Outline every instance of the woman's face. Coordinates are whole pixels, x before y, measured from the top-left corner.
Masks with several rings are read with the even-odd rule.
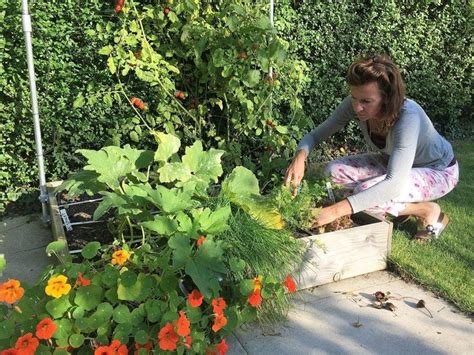
[[[357,116],[360,121],[366,121],[372,119],[377,119],[382,107],[382,96],[377,83],[376,82],[372,82],[367,84],[359,86],[351,86],[350,89],[352,101],[352,106]]]

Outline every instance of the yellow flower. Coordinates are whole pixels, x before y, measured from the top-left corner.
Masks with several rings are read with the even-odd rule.
[[[119,251],[115,251],[112,255],[112,261],[111,261],[113,265],[120,265],[120,266],[124,265],[126,261],[130,258],[131,253],[125,250],[117,250]]]
[[[260,290],[261,290],[262,286],[262,278],[263,280],[262,276],[259,276],[253,279],[254,283],[254,292]]]
[[[48,284],[45,289],[45,293],[50,296],[57,298],[62,297],[60,296],[64,295],[68,294],[71,289],[71,285],[67,283],[67,277],[63,275],[58,275],[60,276],[53,277],[48,280]]]

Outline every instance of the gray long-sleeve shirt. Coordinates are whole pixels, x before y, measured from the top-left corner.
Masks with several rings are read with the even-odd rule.
[[[327,120],[303,137],[298,146],[298,150],[303,149],[308,154],[315,146],[334,133],[340,130],[352,119],[356,119],[370,148],[387,156],[388,162],[386,178],[368,189],[348,197],[350,203],[354,213],[388,202],[400,195],[408,185],[409,174],[412,167],[425,167],[440,170],[445,169],[453,159],[454,155],[451,144],[437,132],[429,118],[422,108],[414,101],[409,99],[405,100],[398,119],[387,134],[385,148],[379,148],[371,140],[368,131],[367,122],[362,122],[357,119],[351,104],[351,97],[347,96]]]

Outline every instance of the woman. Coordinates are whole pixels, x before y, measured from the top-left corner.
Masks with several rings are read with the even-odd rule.
[[[299,185],[304,175],[305,161],[313,147],[342,128],[352,119],[356,119],[369,146],[375,152],[366,154],[349,156],[330,162],[326,169],[333,182],[344,186],[350,190],[352,194],[343,200],[323,209],[313,225],[318,226],[325,225],[340,217],[364,210],[383,216],[387,213],[396,216],[415,216],[422,227],[414,237],[420,241],[428,241],[440,235],[449,221],[448,217],[442,212],[438,204],[430,201],[440,198],[452,190],[458,182],[459,168],[450,143],[437,132],[425,112],[415,101],[405,98],[405,86],[399,70],[387,55],[376,55],[356,61],[348,68],[347,81],[350,87],[350,95],[345,98],[329,118],[312,131],[303,137],[297,148],[297,152],[285,175],[285,182],[295,187]]]

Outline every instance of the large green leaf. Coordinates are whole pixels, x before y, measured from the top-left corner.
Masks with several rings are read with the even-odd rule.
[[[196,209],[192,211],[193,217],[199,222],[201,232],[205,234],[210,234],[215,235],[224,232],[228,228],[227,221],[231,213],[230,205],[227,205],[216,210],[212,212],[208,207],[201,211]]]
[[[149,151],[139,150],[131,148],[128,144],[123,148],[112,146],[105,147],[98,151],[90,150],[78,150],[88,161],[88,165],[85,166],[84,170],[95,171],[98,175],[97,180],[108,185],[111,189],[117,189],[120,185],[122,179],[133,172],[135,172],[150,165],[153,159],[153,153]]]
[[[166,163],[162,168],[158,169],[159,177],[160,182],[164,183],[168,182],[172,182],[178,180],[184,182],[188,181],[192,176],[191,170],[184,164],[180,162],[176,162],[172,163]]]
[[[170,236],[177,231],[178,227],[177,223],[173,220],[165,216],[156,215],[153,221],[149,221],[141,223],[142,226],[150,230],[155,232],[160,235]]]
[[[247,168],[240,166],[234,168],[230,175],[223,181],[222,186],[222,191],[226,196],[230,198],[234,195],[243,195],[258,194],[260,193],[258,180],[252,171]]]
[[[48,312],[54,319],[59,318],[72,306],[70,302],[69,303],[68,295],[64,295],[64,296],[51,300],[46,303],[45,307]]]
[[[180,139],[173,135],[160,132],[154,132],[153,134],[156,140],[159,145],[154,155],[154,161],[161,161],[166,162],[173,154],[177,153],[179,149],[181,144]]]
[[[178,268],[184,266],[191,256],[192,248],[190,244],[190,240],[188,236],[183,234],[176,234],[170,238],[168,242],[169,247],[173,250],[173,267]]]
[[[211,240],[208,240],[199,247],[194,257],[187,262],[185,267],[185,271],[192,279],[198,288],[207,299],[217,295],[220,289],[220,285],[218,281],[227,271],[227,270],[222,260],[223,258],[223,251],[221,246],[221,242],[215,242]]]
[[[91,310],[97,307],[101,303],[103,294],[103,289],[99,286],[93,284],[86,287],[82,287],[78,288],[74,301],[78,306],[80,306],[86,310]]]
[[[191,201],[192,195],[192,191],[188,191],[176,188],[170,189],[160,185],[159,185],[154,189],[147,187],[148,196],[148,200],[152,202],[156,206],[160,209],[168,213],[175,213],[193,206],[194,202]]]
[[[190,147],[186,147],[185,154],[182,158],[182,161],[196,176],[208,181],[212,180],[217,183],[219,176],[221,176],[223,172],[221,164],[221,158],[224,153],[224,151],[211,148],[208,152],[204,152],[201,141],[197,141]]]

